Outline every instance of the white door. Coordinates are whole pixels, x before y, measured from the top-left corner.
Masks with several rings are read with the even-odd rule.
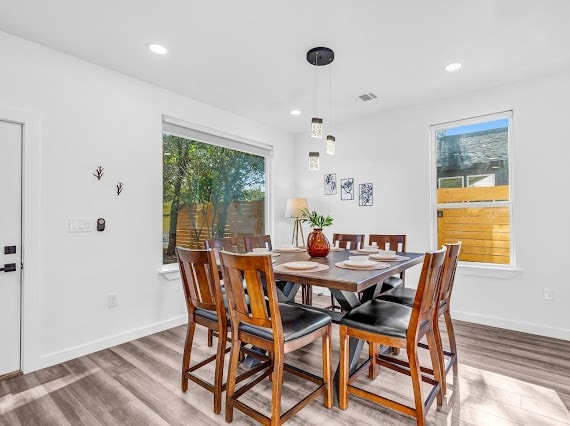
[[[7,122],[0,120],[0,376],[20,370],[20,338],[21,316],[21,206],[22,128],[21,124]]]

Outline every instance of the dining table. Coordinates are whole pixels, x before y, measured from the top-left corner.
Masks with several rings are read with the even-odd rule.
[[[275,280],[282,282],[278,287],[279,302],[296,304],[295,297],[302,284],[327,288],[340,305],[342,312],[337,312],[311,306],[311,308],[324,312],[331,316],[333,322],[338,323],[347,312],[365,302],[373,299],[381,293],[383,281],[389,277],[395,275],[421,263],[425,253],[399,252],[397,260],[387,261],[382,269],[347,269],[336,265],[347,261],[349,256],[361,253],[345,249],[331,252],[325,257],[311,257],[305,250],[295,251],[278,251],[279,255],[273,258]],[[351,337],[349,341],[349,365],[351,375],[357,368],[364,341],[356,338]],[[328,266],[328,269],[315,271],[290,269],[285,266],[289,262],[298,262],[309,261]],[[340,368],[337,368],[334,378],[334,394],[335,404],[338,404],[338,388]]]

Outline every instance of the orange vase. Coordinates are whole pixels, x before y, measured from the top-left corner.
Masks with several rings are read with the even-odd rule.
[[[315,228],[308,234],[307,245],[307,250],[308,254],[312,257],[325,257],[329,254],[330,250],[330,245],[328,240],[320,228]]]

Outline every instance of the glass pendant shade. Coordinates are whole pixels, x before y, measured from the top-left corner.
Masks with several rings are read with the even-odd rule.
[[[327,135],[326,146],[326,153],[330,155],[335,155],[336,144],[335,141],[335,137],[331,135]]]
[[[316,138],[322,138],[323,128],[323,120],[320,118],[312,118],[311,133],[311,137]]]
[[[309,170],[319,170],[319,165],[320,167],[319,160],[319,152],[309,152]]]

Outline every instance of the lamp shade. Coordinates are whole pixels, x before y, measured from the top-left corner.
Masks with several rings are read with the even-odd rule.
[[[306,198],[289,198],[286,205],[285,212],[285,217],[293,217],[297,218],[302,216],[302,209],[308,209],[308,204]]]

